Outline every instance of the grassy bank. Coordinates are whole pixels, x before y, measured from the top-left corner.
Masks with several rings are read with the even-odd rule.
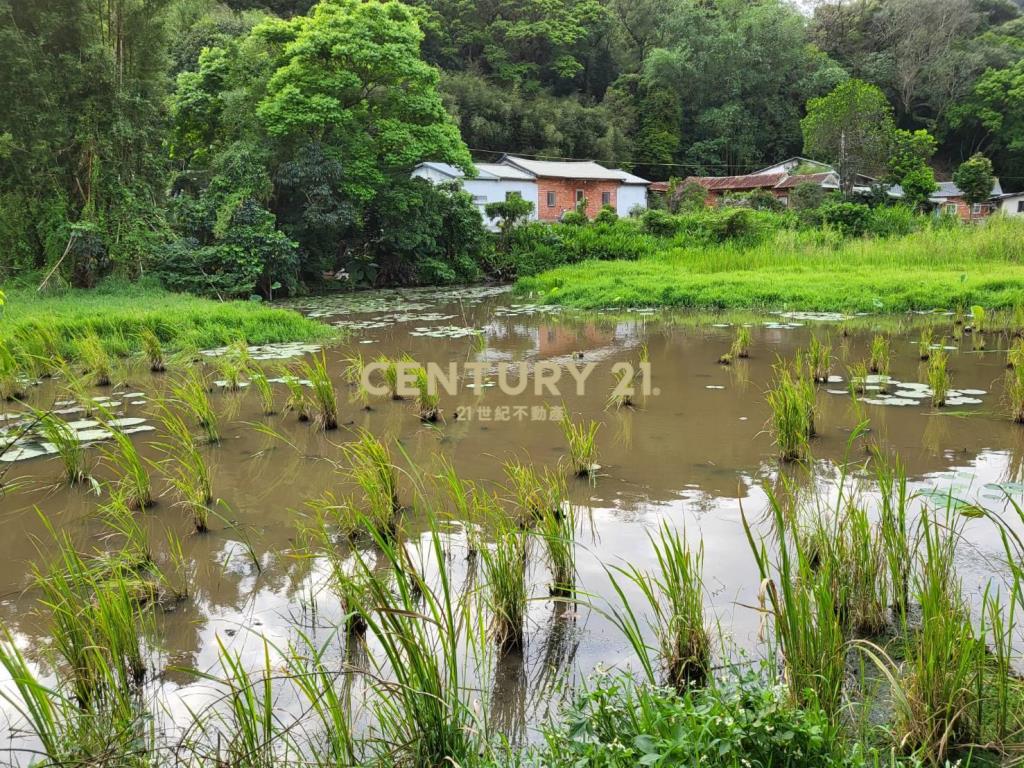
[[[140,335],[147,329],[153,331],[168,351],[186,348],[204,349],[243,339],[251,344],[294,341],[312,341],[329,337],[333,329],[294,312],[257,303],[240,301],[220,302],[162,290],[158,288],[119,283],[90,290],[73,290],[57,295],[39,295],[32,289],[5,290],[6,298],[0,330],[0,341],[15,346],[37,343],[39,339],[52,340],[58,353],[70,359],[77,355],[76,339],[94,333],[111,354],[124,355],[140,350]]]
[[[835,239],[817,231],[775,230],[756,243],[731,241],[720,244],[655,248],[635,261],[593,260],[563,266],[517,281],[518,291],[539,296],[545,302],[585,309],[648,306],[711,309],[790,309],[828,311],[895,312],[980,305],[990,308],[1008,307],[1020,302],[1024,291],[1024,222],[998,218],[981,227],[927,228],[899,238]]]

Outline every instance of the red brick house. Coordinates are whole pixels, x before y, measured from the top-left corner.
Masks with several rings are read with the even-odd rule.
[[[557,161],[537,160],[507,155],[501,159],[500,163],[528,172],[535,177],[538,188],[536,210],[538,218],[543,221],[557,221],[567,212],[575,210],[578,201],[585,198],[587,202],[586,215],[591,219],[605,206],[610,206],[621,215],[626,215],[635,206],[646,207],[646,192],[649,182],[619,169],[608,169],[593,161]]]
[[[780,166],[774,166],[751,174],[718,177],[692,176],[686,178],[682,184],[697,183],[706,190],[705,203],[710,206],[717,206],[726,194],[741,194],[759,190],[765,191],[771,194],[783,204],[788,206],[790,193],[798,186],[805,183],[814,183],[829,191],[839,189],[839,176],[830,169],[821,172],[809,173],[793,173],[789,170],[774,170]]]
[[[951,181],[938,182],[939,189],[932,193],[929,200],[937,214],[946,214],[955,215],[966,222],[984,219],[1000,208],[999,199],[1003,194],[1000,182],[996,178],[989,201],[969,205],[964,199],[961,190]]]

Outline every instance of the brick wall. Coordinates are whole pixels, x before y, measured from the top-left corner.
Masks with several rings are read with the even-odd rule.
[[[945,213],[947,205],[956,205],[956,215],[964,221],[978,220],[989,216],[993,210],[993,206],[988,203],[981,204],[981,213],[972,215],[972,208],[961,197],[953,197],[945,200],[940,204],[938,209],[941,213]]]
[[[547,178],[538,178],[538,195],[537,208],[539,219],[547,221],[554,221],[560,219],[564,212],[574,210],[576,205],[576,191],[582,189],[587,200],[587,216],[592,219],[602,209],[602,193],[608,192],[610,197],[608,204],[615,208],[617,204],[617,192],[620,182],[616,181],[579,180]],[[548,192],[554,192],[554,207],[548,207]]]

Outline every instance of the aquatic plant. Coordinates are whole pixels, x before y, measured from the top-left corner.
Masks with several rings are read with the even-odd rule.
[[[987,330],[986,323],[987,316],[984,307],[977,305],[971,306],[971,313],[972,321],[971,328],[974,333],[983,333]]]
[[[876,374],[887,375],[890,367],[890,343],[889,338],[881,335],[875,335],[872,341],[868,366],[869,372]]]
[[[107,349],[101,340],[93,331],[78,339],[75,345],[77,354],[91,378],[93,385],[99,387],[105,387],[111,385],[111,379],[113,362]]]
[[[405,398],[398,392],[398,362],[411,362],[411,359],[407,354],[398,359],[388,357],[387,355],[381,354],[376,360],[377,363],[383,365],[383,372],[384,380],[390,399],[395,400],[401,400]]]
[[[725,353],[719,357],[718,362],[721,365],[725,365],[727,366],[732,364],[733,358],[732,353]]]
[[[417,367],[414,372],[416,393],[416,406],[419,419],[424,422],[436,422],[441,414],[439,406],[440,398],[436,391],[431,391],[430,383],[425,370],[421,367]]]
[[[277,411],[274,393],[271,383],[263,370],[257,367],[251,370],[250,379],[259,396],[263,415],[268,416],[274,415]]]
[[[351,401],[356,402],[365,410],[370,410],[370,394],[364,383],[366,364],[361,353],[356,353],[345,360],[344,379],[352,390]]]
[[[181,418],[166,406],[162,405],[160,418],[167,439],[156,445],[166,457],[161,464],[173,490],[189,515],[196,533],[207,532],[210,511],[209,506],[213,500],[211,476],[209,468],[189,428]]]
[[[217,443],[220,439],[217,414],[209,398],[209,385],[203,373],[196,367],[190,366],[185,369],[185,373],[172,385],[171,390],[175,398],[185,409],[203,431],[208,442]]]
[[[774,628],[774,637],[781,652],[787,686],[794,701],[804,706],[818,707],[830,717],[834,717],[840,707],[842,686],[846,673],[844,647],[845,641],[834,586],[843,576],[832,572],[830,559],[816,564],[803,548],[794,515],[788,514],[776,496],[768,489],[768,497],[777,545],[777,560],[773,566],[766,541],[756,538],[744,514],[743,524],[762,579],[759,599]]]
[[[295,411],[298,421],[307,422],[310,418],[311,407],[305,384],[293,367],[285,366],[281,368],[280,378],[288,390],[289,394],[284,407],[285,412]]]
[[[947,368],[949,355],[943,348],[934,350],[928,362],[927,372],[929,386],[932,391],[932,396],[931,400],[934,407],[941,407],[945,405],[948,391],[950,387],[950,379]]]
[[[928,361],[931,355],[934,335],[934,328],[930,325],[925,325],[921,330],[918,343],[919,357],[920,361]]]
[[[1014,422],[1024,424],[1024,367],[1016,366],[1006,372],[1005,381],[1005,395],[1010,417]]]
[[[155,330],[149,327],[144,327],[139,334],[139,340],[144,356],[148,363],[151,372],[158,373],[166,371],[166,364],[163,345]]]
[[[300,374],[310,382],[314,403],[317,409],[316,422],[319,427],[325,430],[332,430],[337,429],[339,416],[336,391],[328,371],[325,352],[321,351],[320,355],[311,355],[311,362],[304,362],[299,365]]]
[[[575,548],[576,514],[573,505],[566,505],[564,509],[550,510],[538,520],[536,531],[542,542],[551,576],[550,594],[557,597],[569,597],[573,595],[575,582]]]
[[[845,626],[855,635],[876,636],[888,625],[890,591],[884,538],[881,527],[873,525],[865,506],[851,499],[846,505],[842,518],[839,537],[840,559],[833,573],[842,589],[842,614]]]
[[[612,373],[613,375],[613,385],[606,402],[606,408],[613,407],[617,408],[629,407],[633,407],[634,403],[632,394],[629,390],[636,386],[635,376],[630,376],[626,369],[620,368],[614,368]]]
[[[504,462],[503,468],[507,481],[506,488],[517,506],[525,525],[540,521],[550,514],[560,515],[568,495],[566,481],[562,473],[545,467],[539,473],[534,466],[512,460]]]
[[[562,430],[568,446],[570,462],[576,475],[581,476],[592,476],[599,469],[596,463],[597,453],[596,436],[601,424],[595,421],[574,423],[569,413],[565,410],[561,422]]]
[[[360,429],[354,441],[343,445],[343,452],[349,463],[352,478],[364,493],[366,517],[381,534],[395,535],[401,506],[399,501],[397,472],[387,446],[366,429]]]
[[[862,394],[866,391],[867,381],[869,374],[867,364],[862,361],[852,364],[848,369],[848,384],[851,394],[856,395]]]
[[[832,358],[832,349],[830,344],[821,342],[817,336],[813,335],[804,356],[808,373],[813,382],[827,382],[831,368]]]
[[[248,372],[251,364],[251,359],[246,342],[242,340],[235,340],[222,353],[214,358],[214,365],[218,374],[221,378],[225,389],[233,392],[241,389],[244,375]]]
[[[147,508],[153,504],[151,481],[148,468],[129,436],[116,426],[104,422],[105,429],[109,432],[114,443],[114,448],[104,447],[104,455],[108,463],[120,473],[119,489],[128,508],[139,510]]]
[[[64,475],[67,482],[73,485],[84,481],[88,476],[85,448],[75,431],[62,419],[52,413],[36,411],[34,416],[38,419],[37,427],[47,442],[53,445],[64,467]]]
[[[521,648],[524,641],[524,624],[527,600],[526,572],[528,539],[523,531],[517,526],[505,523],[498,526],[492,546],[482,548],[481,554],[485,584],[492,613],[491,634],[497,646],[504,652]]]
[[[782,363],[775,365],[775,380],[765,397],[772,412],[771,431],[783,461],[799,461],[805,457],[809,444],[809,440],[815,433],[816,392],[812,381],[800,370],[793,371],[789,365]]]
[[[613,586],[623,606],[612,613],[616,623],[638,652],[652,682],[660,684],[649,658],[634,608],[627,603],[624,590],[615,577],[616,573],[628,579],[641,593],[650,611],[650,620],[657,640],[660,663],[664,670],[664,682],[681,692],[708,682],[711,668],[710,638],[704,611],[703,545],[694,550],[687,545],[683,536],[666,522],[659,529],[657,537],[649,535],[658,566],[654,572],[643,571],[634,566],[614,569],[612,574]]]
[[[0,341],[0,400],[11,401],[24,397],[25,389],[21,366],[14,352],[7,343]]]
[[[750,329],[745,326],[740,326],[737,331],[728,354],[733,358],[737,358],[744,359],[749,357],[749,352],[752,341],[752,337]]]
[[[1012,343],[1007,353],[1007,368],[1024,368],[1024,338],[1017,338]]]

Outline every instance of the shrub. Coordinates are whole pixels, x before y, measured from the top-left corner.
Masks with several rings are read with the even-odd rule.
[[[886,237],[903,236],[911,233],[915,228],[915,216],[912,210],[904,205],[879,206],[871,210],[868,225],[868,233],[880,237]]]
[[[805,181],[798,184],[789,194],[790,204],[793,209],[799,211],[805,211],[817,209],[825,202],[826,192],[820,184],[809,181]]]
[[[612,223],[618,220],[618,216],[614,208],[609,205],[602,206],[602,208],[594,218],[594,222],[598,224],[603,224]]]
[[[871,209],[866,205],[858,203],[829,201],[821,205],[817,211],[818,223],[832,227],[839,231],[845,236],[862,236],[867,231],[871,217]]]
[[[585,226],[589,221],[586,215],[578,210],[564,212],[561,218],[561,223],[572,226]]]
[[[656,236],[669,237],[675,234],[679,230],[678,220],[666,211],[654,209],[648,209],[640,218],[645,232]]]

